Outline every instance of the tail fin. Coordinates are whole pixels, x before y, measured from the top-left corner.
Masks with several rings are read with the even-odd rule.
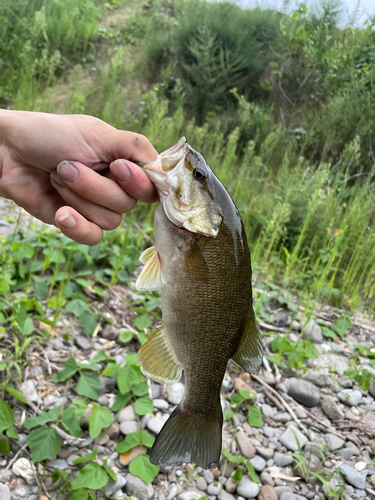
[[[199,420],[190,413],[184,411],[180,405],[175,409],[165,424],[157,437],[153,446],[150,452],[150,459],[151,463],[161,466],[175,466],[184,463],[193,463],[207,469],[216,468],[219,464],[221,450],[223,417],[220,403],[218,402],[217,409],[210,420]]]

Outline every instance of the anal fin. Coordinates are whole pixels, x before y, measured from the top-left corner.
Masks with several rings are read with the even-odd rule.
[[[233,360],[249,373],[258,373],[262,363],[263,353],[263,349],[260,332],[256,324],[255,317],[252,308],[247,318],[247,322],[238,349],[232,357]]]
[[[181,378],[182,368],[181,364],[175,353],[164,327],[161,327],[155,334],[151,336],[147,342],[142,346],[138,352],[137,362],[141,365],[142,372],[148,377],[158,382],[163,383],[171,384],[178,381]]]
[[[145,250],[140,257],[139,261],[145,264],[136,282],[136,289],[143,291],[149,291],[161,289],[165,281],[162,275],[161,261],[160,256],[158,252],[154,246]]]

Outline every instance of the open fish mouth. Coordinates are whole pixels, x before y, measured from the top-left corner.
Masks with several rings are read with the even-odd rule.
[[[134,162],[139,166],[147,171],[154,171],[158,172],[163,171],[167,172],[173,170],[184,156],[188,153],[189,147],[186,142],[186,137],[181,137],[178,142],[178,143],[162,153],[158,155],[157,159],[152,161],[146,162]]]

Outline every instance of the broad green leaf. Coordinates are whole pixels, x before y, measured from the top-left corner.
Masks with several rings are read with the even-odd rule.
[[[14,416],[12,411],[9,405],[4,401],[0,401],[0,435],[5,430],[9,428],[13,425],[14,421]]]
[[[245,457],[241,456],[236,456],[229,453],[228,449],[223,449],[222,452],[225,457],[229,462],[236,463],[242,463],[246,461]]]
[[[82,396],[86,396],[94,400],[98,399],[100,387],[100,382],[99,377],[92,375],[88,375],[82,374],[79,379],[76,389],[77,393]]]
[[[257,398],[255,397],[257,396],[253,393],[249,393],[251,392],[246,389],[242,389],[238,391],[239,395],[245,400],[249,399],[250,400]]]
[[[61,448],[61,441],[54,428],[49,427],[45,427],[32,430],[29,435],[27,441],[31,454],[32,460],[34,463],[53,458],[58,454]]]
[[[6,431],[6,435],[10,438],[14,439],[18,439],[19,437],[14,426],[15,425],[11,425]]]
[[[68,302],[66,306],[66,310],[69,312],[73,313],[75,316],[80,317],[82,313],[88,310],[89,308],[88,304],[84,301],[80,299],[73,299]]]
[[[244,399],[240,394],[234,394],[231,398],[231,405],[233,408],[237,408],[238,407],[243,403]]]
[[[4,439],[0,439],[0,454],[4,454],[4,455],[9,453],[10,451],[10,446],[8,440]]]
[[[76,458],[72,463],[75,464],[83,463],[86,462],[91,461],[95,459],[98,453],[98,449],[96,447],[92,452],[88,453],[81,457]]]
[[[250,460],[246,460],[245,464],[247,468],[248,472],[249,475],[252,481],[256,483],[260,483],[261,482],[257,474],[256,473],[254,468]]]
[[[4,294],[10,290],[10,285],[7,279],[5,278],[1,278],[0,281],[0,294]]]
[[[91,499],[92,500],[97,500],[97,497],[94,491],[90,490],[88,490],[88,493]]]
[[[103,467],[112,480],[116,482],[117,480],[117,476],[113,470],[107,465],[107,460],[104,460],[103,464],[102,468]]]
[[[148,413],[152,413],[153,411],[153,399],[147,396],[146,397],[142,397],[136,400],[134,407],[135,412],[139,415],[142,416]]]
[[[34,294],[37,298],[41,300],[45,298],[49,290],[49,286],[47,282],[36,282],[34,285]]]
[[[96,438],[101,432],[103,428],[107,428],[112,424],[113,420],[113,415],[108,409],[103,407],[96,403],[93,403],[93,410],[89,419],[89,433],[92,438]]]
[[[75,491],[70,495],[69,500],[87,500],[89,495],[87,491],[83,489],[80,489]]]
[[[335,321],[335,328],[337,332],[341,339],[343,339],[346,332],[352,328],[353,328],[353,325],[348,317],[344,315],[339,318]]]
[[[142,332],[139,332],[137,336],[139,341],[142,344],[140,345],[144,345],[149,339],[149,336]]]
[[[137,367],[138,364],[137,359],[137,353],[135,352],[131,353],[129,353],[124,356],[124,361],[125,359],[126,363],[132,366]],[[138,370],[140,371],[139,367]]]
[[[337,336],[335,332],[327,327],[323,326],[322,327],[322,332],[323,336],[327,338],[331,338],[333,339],[337,338]]]
[[[123,394],[129,392],[132,385],[140,383],[143,379],[143,374],[138,370],[134,367],[128,364],[127,363],[120,371],[117,377],[117,380],[120,392]]]
[[[130,341],[133,337],[134,336],[134,332],[129,330],[121,330],[120,333],[119,338],[121,342],[126,343]]]
[[[30,244],[26,242],[21,242],[23,243],[14,243],[12,247],[13,249],[12,256],[13,260],[17,262],[24,259],[30,259],[33,257],[34,253],[34,249]]]
[[[138,316],[134,319],[134,323],[138,330],[142,331],[143,330],[150,327],[152,324],[152,319],[147,315],[143,314],[143,315]]]
[[[6,367],[7,365],[4,363],[0,363],[0,371],[3,371]]]
[[[119,443],[116,447],[116,451],[119,453],[124,453],[128,451],[138,445],[142,444],[147,447],[151,448],[154,442],[154,438],[146,431],[140,430],[127,435],[124,440]]]
[[[24,425],[26,429],[31,429],[37,426],[47,423],[51,422],[56,421],[61,411],[61,407],[57,407],[47,412],[43,412],[37,416],[35,417],[31,417],[25,421]]]
[[[132,385],[131,389],[135,396],[143,396],[147,394],[148,394],[148,385],[144,383],[138,383],[140,384],[136,384]]]
[[[78,367],[76,362],[74,358],[69,358],[64,364],[64,366],[62,370],[54,375],[52,379],[53,382],[57,383],[59,382],[63,382],[72,377],[73,377],[78,370]]]
[[[224,421],[228,421],[229,419],[233,417],[234,413],[231,409],[227,408],[226,408],[223,413],[223,417]]]
[[[117,378],[118,372],[120,368],[120,365],[116,363],[108,363],[104,370],[103,369],[102,375],[107,376],[114,378]]]
[[[99,351],[91,361],[95,363],[97,363],[108,360],[109,361],[115,361],[115,358],[107,353],[103,351]]]
[[[236,482],[240,482],[243,476],[243,472],[242,469],[238,468],[231,474],[232,479]]]
[[[80,419],[81,419],[88,406],[88,404],[82,399],[78,399],[72,403],[64,412],[62,418],[62,423],[69,433],[75,437],[81,437]]]
[[[89,336],[94,332],[97,326],[99,321],[97,316],[87,311],[85,311],[80,314],[79,319],[79,324],[83,329],[84,333]]]
[[[101,369],[101,365],[100,365],[91,361],[87,362],[84,362],[78,363],[78,365],[81,370],[94,371],[96,372],[100,370]]]
[[[82,488],[99,489],[103,487],[107,484],[109,478],[107,472],[100,466],[96,463],[92,462],[83,467],[78,474],[74,480],[71,486],[72,490],[77,490]]]
[[[32,334],[30,333],[33,333],[35,328],[32,319],[28,317],[24,322],[22,325],[20,325],[22,333],[24,336],[28,336]]]
[[[146,484],[150,484],[159,472],[160,468],[159,466],[151,464],[148,455],[140,455],[133,459],[129,465],[129,470],[132,474],[141,478]]]
[[[84,288],[92,286],[92,282],[84,279],[82,278],[78,278],[74,280],[78,283],[78,284]]]
[[[99,295],[101,297],[105,297],[105,292],[102,287],[97,286],[95,286],[93,287],[97,295]]]
[[[131,399],[131,397],[132,397],[130,392],[124,393],[126,394],[121,394],[121,392],[118,392],[116,396],[113,404],[111,408],[113,412],[117,412],[123,408]]]
[[[250,425],[254,427],[261,427],[263,426],[262,415],[260,409],[255,406],[249,406],[248,415],[248,420]]]
[[[6,384],[5,387],[5,392],[9,393],[10,394],[17,399],[25,404],[28,404],[26,400],[23,396],[21,392],[16,389],[12,387],[8,384]]]

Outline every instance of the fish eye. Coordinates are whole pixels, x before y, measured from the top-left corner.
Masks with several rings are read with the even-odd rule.
[[[193,174],[194,178],[199,181],[201,182],[205,180],[207,177],[207,172],[204,168],[200,167],[198,167],[194,169]]]

